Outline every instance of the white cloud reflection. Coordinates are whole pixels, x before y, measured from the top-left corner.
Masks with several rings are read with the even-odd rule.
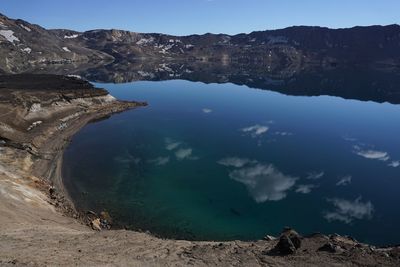
[[[166,149],[170,151],[175,149],[179,147],[181,144],[181,142],[176,141],[170,138],[165,138],[165,141]]]
[[[345,186],[350,184],[352,180],[352,176],[348,175],[343,177],[335,184],[338,186]]]
[[[156,158],[148,161],[151,163],[155,163],[153,164],[160,166],[165,165],[169,162],[170,158],[171,157],[160,157]]]
[[[253,198],[257,203],[261,203],[269,200],[272,201],[277,201],[282,199],[286,197],[287,191],[291,189],[295,184],[298,178],[289,176],[282,173],[278,170],[271,164],[262,164],[258,163],[253,166],[243,168],[234,170],[230,172],[229,176],[234,180],[243,183]]]
[[[142,159],[134,157],[127,151],[125,151],[124,154],[118,156],[114,158],[115,161],[122,164],[132,164],[130,163],[138,164],[142,161],[140,160]]]
[[[317,187],[316,185],[310,184],[301,184],[303,185],[298,185],[296,190],[295,191],[295,192],[305,194],[311,193],[312,189]]]
[[[208,108],[204,108],[202,109],[203,113],[206,113],[207,114],[212,112],[213,110]]]
[[[283,132],[285,131],[281,132],[278,131],[274,133],[275,135],[284,136],[292,136],[293,134],[294,133],[288,132]]]
[[[240,168],[250,163],[257,163],[257,161],[248,159],[247,158],[231,157],[228,157],[221,159],[216,163],[229,167],[233,167]]]
[[[355,145],[354,147],[353,145],[354,153],[360,156],[368,159],[386,161],[390,159],[390,158],[389,154],[387,152],[369,149],[363,149],[359,146]]]
[[[257,137],[265,133],[269,130],[269,127],[267,126],[257,124],[252,126],[251,126],[240,129],[242,132],[246,134],[250,134],[253,138],[256,137]]]
[[[199,158],[197,157],[192,155],[193,151],[193,149],[189,147],[185,144],[182,142],[174,140],[170,138],[165,138],[165,146],[166,150],[173,152],[178,160],[182,160],[187,159],[192,160],[196,160]],[[166,160],[165,158],[164,161]]]
[[[333,204],[336,209],[335,211],[327,212],[324,214],[324,218],[329,221],[340,221],[347,224],[351,223],[355,219],[361,220],[362,219],[371,219],[374,211],[374,207],[370,201],[364,202],[361,201],[361,197],[359,197],[353,201],[342,199],[337,198],[331,199],[326,200]]]
[[[192,154],[192,149],[190,148],[184,148],[177,150],[175,153],[175,155],[178,160],[182,160],[186,159],[191,158]]]
[[[400,166],[400,161],[392,161],[392,162],[388,164],[388,166],[396,168]]]
[[[312,172],[308,173],[307,178],[307,179],[316,180],[321,178],[326,174],[322,171],[320,172]]]

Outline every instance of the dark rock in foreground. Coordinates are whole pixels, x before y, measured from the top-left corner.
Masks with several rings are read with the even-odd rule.
[[[271,250],[271,253],[277,253],[275,254],[285,255],[294,254],[298,248],[299,249],[301,246],[301,236],[294,230],[290,228],[285,228],[283,232],[282,232],[278,242],[275,247]]]

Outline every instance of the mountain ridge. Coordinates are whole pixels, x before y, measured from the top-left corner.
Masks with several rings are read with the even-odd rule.
[[[357,26],[350,28],[334,29],[316,26],[295,26],[274,30],[256,31],[234,35],[209,33],[178,36],[159,33],[141,33],[115,29],[98,29],[81,32],[67,29],[46,29],[40,26],[18,19],[12,19],[0,14],[0,71],[4,73],[16,73],[31,72],[49,65],[71,65],[78,67],[86,64],[89,68],[98,65],[103,65],[111,62],[130,61],[146,58],[165,60],[219,62],[224,65],[233,62],[240,62],[265,65],[266,69],[277,65],[289,66],[293,69],[299,70],[310,64],[328,65],[361,63],[362,64],[377,64],[400,65],[400,25],[394,24],[383,26],[378,25],[368,26]]]

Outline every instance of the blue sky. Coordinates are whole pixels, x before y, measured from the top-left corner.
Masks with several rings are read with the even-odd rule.
[[[0,12],[12,18],[20,18],[43,26],[47,28],[67,28],[81,31],[91,29],[106,28],[104,29],[114,28],[142,32],[157,32],[181,35],[210,32],[215,33],[227,33],[232,34],[257,30],[273,29],[296,25],[315,25],[336,28],[349,27],[357,25],[387,24],[400,23],[400,0],[129,0],[0,0]]]

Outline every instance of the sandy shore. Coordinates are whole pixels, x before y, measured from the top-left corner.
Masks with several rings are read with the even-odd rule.
[[[174,266],[322,266],[400,266],[400,251],[399,247],[378,248],[358,242],[350,238],[336,235],[327,236],[318,234],[307,237],[298,237],[302,244],[288,255],[281,254],[275,248],[282,239],[269,238],[253,242],[234,241],[230,242],[196,242],[159,239],[149,234],[122,230],[109,230],[95,231],[83,223],[86,219],[84,214],[76,212],[62,182],[61,171],[63,151],[74,134],[91,121],[105,118],[114,113],[141,106],[143,103],[125,102],[117,101],[105,91],[88,91],[83,94],[81,90],[69,92],[57,90],[43,91],[43,89],[25,91],[20,88],[0,91],[0,135],[1,139],[0,156],[0,266]]]

